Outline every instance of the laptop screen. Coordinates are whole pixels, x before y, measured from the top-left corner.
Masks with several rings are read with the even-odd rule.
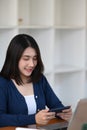
[[[78,103],[75,111],[70,122],[67,130],[82,130],[82,126],[86,123],[87,123],[87,99],[81,99]]]

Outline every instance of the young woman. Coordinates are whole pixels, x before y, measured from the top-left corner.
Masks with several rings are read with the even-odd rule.
[[[4,64],[0,73],[0,127],[5,126],[23,126],[36,123],[40,124],[44,124],[48,123],[49,120],[55,118],[55,112],[50,112],[49,113],[49,109],[54,108],[64,106],[55,94],[49,84],[46,78],[43,73],[44,68],[40,53],[40,51],[38,45],[34,39],[34,38],[26,34],[19,34],[14,37],[11,41],[8,47],[6,57]],[[65,110],[61,113],[58,114],[62,119],[69,120],[72,114],[72,112],[71,108],[66,110]],[[46,106],[50,108],[46,110]]]

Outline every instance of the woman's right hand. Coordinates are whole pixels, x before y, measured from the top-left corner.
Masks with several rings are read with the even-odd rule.
[[[44,109],[44,110],[39,111],[35,116],[36,123],[39,124],[46,125],[49,121],[50,120],[54,118],[55,118],[55,112],[49,112],[49,110],[48,109]]]

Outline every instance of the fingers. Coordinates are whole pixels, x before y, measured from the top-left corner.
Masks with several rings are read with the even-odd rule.
[[[70,108],[71,109],[63,110],[62,113],[57,113],[57,117],[58,116],[65,120],[69,121],[71,119],[72,113],[72,109]]]
[[[48,112],[44,114],[43,118],[48,121],[54,118],[55,118],[55,112]]]
[[[69,120],[71,118],[71,114],[61,113],[63,114],[59,114],[60,117],[65,120]]]
[[[46,115],[48,116],[46,116],[48,120],[50,120],[54,118],[55,118],[55,113],[50,114],[52,113],[48,114]]]
[[[35,116],[36,122],[38,124],[44,124],[44,125],[48,123],[48,121],[54,118],[55,116],[55,112],[48,112],[48,110],[43,110],[39,111]]]

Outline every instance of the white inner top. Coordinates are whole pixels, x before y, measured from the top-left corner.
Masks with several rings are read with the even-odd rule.
[[[36,104],[35,100],[34,95],[27,95],[29,96],[24,96],[28,109],[28,114],[30,115],[31,114],[35,114],[36,112]]]

